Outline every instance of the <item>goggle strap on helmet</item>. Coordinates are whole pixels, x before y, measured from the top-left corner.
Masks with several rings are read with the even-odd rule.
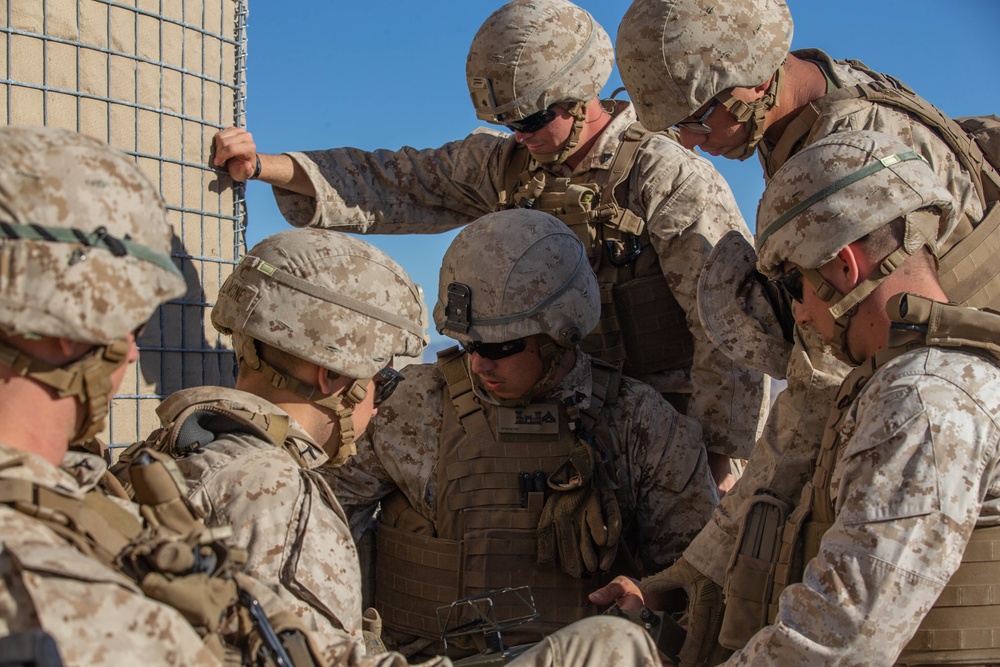
[[[825,187],[797,204],[787,211],[775,221],[766,227],[764,231],[758,234],[756,247],[761,248],[766,240],[777,231],[815,203],[828,197],[834,193],[884,169],[891,167],[899,163],[914,160],[925,160],[922,156],[913,151],[907,151],[890,155],[875,161]]]
[[[507,103],[493,109],[494,117],[499,119],[507,112],[517,108],[523,104],[525,100],[534,100],[552,87],[553,83],[567,76],[574,71],[582,59],[590,53],[592,48],[596,48],[595,43],[599,38],[600,31],[596,27],[591,16],[590,33],[586,41],[582,46],[555,74],[531,88],[526,92],[522,93],[519,97]]]
[[[297,277],[264,261],[257,257],[248,254],[241,261],[241,266],[245,264],[249,269],[258,271],[268,276],[274,281],[323,301],[337,305],[386,323],[413,334],[418,337],[423,337],[423,332],[418,325],[395,313],[382,309],[322,287]]]
[[[15,240],[32,240],[63,243],[80,244],[91,248],[109,251],[117,257],[128,255],[152,264],[166,271],[181,277],[183,276],[170,257],[137,243],[127,238],[119,238],[109,235],[103,225],[92,232],[87,232],[73,228],[63,228],[32,224],[24,224],[5,222],[0,222],[0,238]],[[85,259],[86,254],[81,253],[77,260]]]
[[[513,323],[530,317],[544,310],[553,303],[573,286],[577,277],[585,266],[590,269],[581,245],[577,263],[572,273],[566,281],[556,290],[546,298],[528,310],[509,315],[491,318],[472,318],[472,326],[500,326]]]
[[[72,439],[73,443],[83,442],[100,432],[110,408],[111,375],[126,362],[130,346],[128,339],[122,339],[109,345],[97,347],[82,357],[61,367],[55,366],[0,341],[0,364],[9,367],[20,376],[32,379],[55,390],[60,397],[73,396],[79,401],[84,411],[84,419],[79,429]]]

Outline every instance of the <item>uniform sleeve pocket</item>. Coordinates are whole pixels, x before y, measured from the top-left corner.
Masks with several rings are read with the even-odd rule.
[[[833,485],[837,492],[838,521],[848,525],[921,516],[940,510],[941,505],[934,432],[919,394],[912,386],[883,393],[859,402],[857,413],[848,421],[849,439],[835,470]]]

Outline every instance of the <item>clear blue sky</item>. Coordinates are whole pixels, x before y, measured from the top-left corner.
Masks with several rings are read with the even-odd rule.
[[[247,125],[262,153],[346,146],[363,148],[436,147],[467,134],[478,126],[466,88],[464,69],[467,49],[478,27],[502,1],[461,0],[288,1],[250,1]],[[994,34],[1000,22],[1000,0],[788,0],[795,23],[793,48],[821,48],[836,58],[858,58],[874,69],[897,76],[951,116],[1000,113],[1000,46]],[[427,236],[407,235],[366,237],[399,261],[426,293],[430,306],[436,298],[438,264],[454,233]],[[764,185],[756,157],[744,163],[713,160],[729,183],[750,226]],[[248,245],[288,227],[274,205],[269,185],[251,182],[247,190],[249,214]],[[630,0],[578,0],[613,37]],[[604,94],[621,85],[616,70]],[[442,339],[431,330],[432,344]]]

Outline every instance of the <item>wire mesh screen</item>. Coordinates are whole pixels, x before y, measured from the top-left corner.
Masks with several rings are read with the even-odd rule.
[[[243,0],[0,0],[0,123],[12,125],[52,125],[74,130],[103,140],[130,155],[158,187],[166,203],[175,234],[172,253],[187,282],[187,294],[157,311],[140,339],[140,362],[131,368],[112,404],[109,424],[102,437],[113,446],[129,444],[159,426],[154,411],[160,399],[181,388],[205,384],[232,385],[236,363],[227,343],[212,328],[208,314],[221,286],[244,250],[245,209],[241,189],[228,189],[229,181],[206,167],[213,135],[218,128],[244,123],[247,3]]]

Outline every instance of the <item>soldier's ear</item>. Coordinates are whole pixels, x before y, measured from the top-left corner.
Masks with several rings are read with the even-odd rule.
[[[324,395],[332,395],[339,387],[338,381],[341,376],[336,372],[317,366],[315,366],[317,378],[315,384]]]

